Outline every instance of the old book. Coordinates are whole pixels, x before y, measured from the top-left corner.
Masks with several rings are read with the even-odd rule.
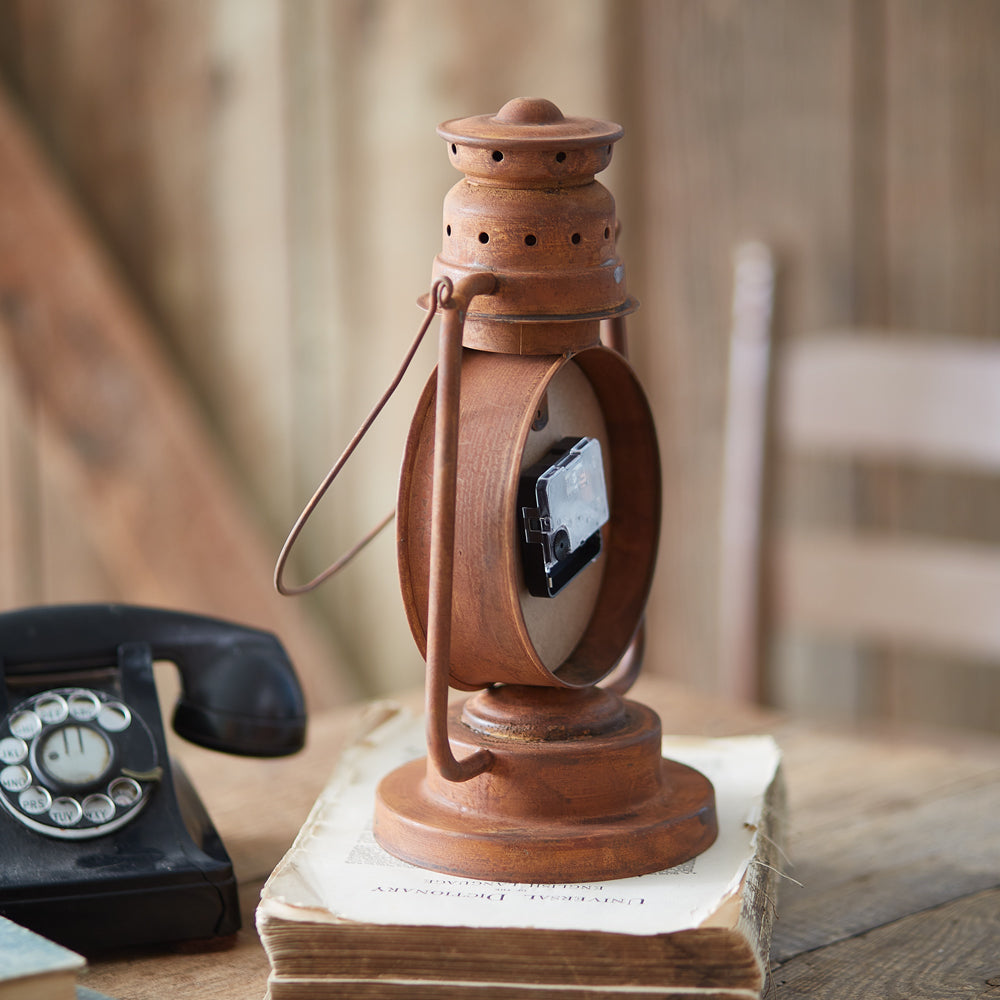
[[[0,916],[0,1000],[73,1000],[76,996],[76,976],[86,965],[83,957],[5,918]]]
[[[639,877],[577,885],[508,884],[448,876],[410,866],[384,853],[370,835],[374,785],[393,767],[423,753],[423,720],[390,705],[374,706],[359,735],[344,754],[296,840],[263,889],[256,922],[271,964],[269,1000],[323,1000],[348,996],[376,1000],[469,997],[479,1000],[581,1000],[605,996],[630,1000],[675,997],[759,998],[765,985],[784,810],[779,751],[771,737],[756,736],[720,739],[664,738],[664,754],[698,768],[715,783],[720,828],[719,841],[701,856],[677,868]]]

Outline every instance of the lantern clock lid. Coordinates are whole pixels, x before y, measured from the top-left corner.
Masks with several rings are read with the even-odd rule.
[[[453,164],[478,183],[495,186],[526,188],[538,187],[555,188],[587,183],[610,162],[613,144],[622,137],[624,129],[618,124],[590,118],[566,117],[552,101],[536,98],[518,98],[508,102],[496,114],[475,116],[443,122],[436,131],[449,143]]]
[[[438,127],[438,134],[450,142],[489,147],[500,142],[512,148],[562,145],[568,149],[615,142],[623,136],[623,129],[618,124],[590,118],[565,117],[559,108],[550,100],[534,98],[518,98],[508,102],[495,115],[481,115],[446,121]]]
[[[613,196],[594,179],[610,162],[614,143],[624,135],[621,125],[592,118],[566,117],[551,100],[519,97],[506,103],[497,113],[450,120],[436,130],[448,143],[451,163],[466,176],[445,197],[442,251],[435,260],[434,279],[446,276],[456,283],[469,273],[488,269],[496,278],[496,291],[475,301],[465,329],[465,347],[504,353],[555,354],[584,349],[599,342],[599,320],[630,313],[637,305],[626,289],[623,265],[615,249],[617,226]]]

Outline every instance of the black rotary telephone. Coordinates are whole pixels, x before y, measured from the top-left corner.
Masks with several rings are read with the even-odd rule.
[[[239,908],[232,864],[205,809],[181,769],[169,760],[152,670],[155,660],[173,661],[179,671],[182,689],[172,720],[178,734],[196,744],[229,753],[267,757],[294,754],[304,743],[305,715],[301,690],[286,652],[274,635],[214,619],[168,610],[109,604],[39,607],[0,614],[0,914],[84,954],[114,947],[228,935],[240,928]]]

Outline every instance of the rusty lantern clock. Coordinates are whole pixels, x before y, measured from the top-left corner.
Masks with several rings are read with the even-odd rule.
[[[607,166],[623,129],[610,122],[565,116],[548,100],[516,99],[495,114],[452,120],[438,127],[452,163],[464,176],[445,197],[441,252],[435,260],[427,313],[440,315],[438,363],[420,398],[406,442],[396,508],[398,564],[405,609],[413,636],[426,660],[427,755],[384,776],[376,792],[374,836],[389,853],[418,866],[468,877],[517,882],[573,882],[638,875],[671,867],[705,850],[717,837],[714,791],[703,774],[661,756],[661,721],[651,709],[623,697],[641,666],[643,613],[655,562],[661,506],[659,457],[650,408],[625,354],[625,316],[635,308],[617,252],[615,200],[594,176]],[[449,709],[449,687],[473,693]]]

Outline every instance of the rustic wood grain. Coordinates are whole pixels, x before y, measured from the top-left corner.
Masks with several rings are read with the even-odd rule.
[[[994,995],[1000,981],[1000,963],[995,945],[1000,934],[1000,889],[992,889],[910,915],[863,935],[856,936],[819,952],[807,952],[772,969],[772,980],[777,996],[791,1000],[801,997],[812,1000],[904,996],[934,1000],[957,997],[984,998]]]
[[[86,593],[69,593],[62,581],[51,593],[56,599],[121,599],[188,608],[248,622],[279,632],[299,664],[308,691],[319,705],[333,703],[344,694],[344,681],[293,604],[282,603],[270,587],[270,558],[257,526],[227,480],[192,402],[162,355],[140,310],[119,282],[82,219],[65,196],[11,104],[0,93],[0,188],[18,194],[6,202],[0,234],[0,342],[7,365],[18,373],[18,386],[37,411],[40,431],[33,446],[53,449],[60,477],[53,487],[72,499],[71,507],[57,491],[52,503],[64,503],[60,517],[53,517],[35,555],[47,573],[59,573],[61,546],[84,525],[114,586],[114,593],[99,592],[100,576],[75,581]]]
[[[991,486],[1000,481],[996,429],[1000,426],[997,387],[1000,382],[1000,355],[995,344],[953,335],[858,328],[854,331],[815,331],[788,346],[781,361],[774,423],[782,446],[779,457],[810,455],[850,475],[853,462],[858,463],[858,513],[868,530],[823,527],[783,532],[775,538],[772,631],[799,627],[825,637],[864,643],[867,664],[876,666],[885,687],[860,709],[942,721],[959,717],[992,729],[979,706],[997,699],[984,675],[996,657],[992,634],[997,584],[995,538],[984,538],[955,506],[945,521],[920,516],[930,491],[943,500],[942,486],[954,491],[956,471]],[[977,493],[964,491],[963,512]]]
[[[1000,625],[995,614],[1000,598],[1000,553],[984,546],[907,537],[829,530],[812,533],[790,532],[775,545],[775,616],[787,627],[829,637],[893,646],[899,651],[900,670],[905,676],[907,650],[943,651],[968,657],[994,667],[1000,664]]]
[[[30,453],[30,423],[27,418],[29,409],[17,399],[15,379],[5,365],[0,375],[0,466],[5,473],[0,483],[0,550],[5,554],[0,563],[0,600],[5,607],[13,605],[20,595],[40,595],[36,465]]]
[[[1000,264],[1000,195],[993,180],[1000,162],[1000,130],[996,127],[1000,90],[1000,68],[992,57],[1000,32],[996,7],[976,0],[952,4],[939,0],[917,5],[890,0],[885,3],[885,179],[886,321],[899,329],[949,331],[974,338],[995,340],[1000,318],[1000,296],[995,278]],[[951,536],[959,531],[978,540],[996,542],[1000,536],[996,513],[1000,499],[1000,480],[931,475],[898,468],[870,474],[860,483],[859,516],[871,525]],[[899,717],[953,724],[961,718],[981,727],[996,728],[980,711],[984,702],[996,706],[998,694],[987,671],[939,654],[918,659],[896,657],[885,706]]]
[[[733,253],[737,244],[751,237],[771,244],[778,263],[778,331],[798,330],[822,317],[850,315],[850,169],[852,32],[849,7],[839,4],[694,5],[656,2],[642,5],[640,115],[633,126],[644,146],[641,216],[623,223],[641,226],[638,241],[630,243],[634,290],[643,304],[632,324],[632,356],[651,391],[664,462],[664,527],[660,563],[649,611],[650,645],[663,645],[673,674],[710,689],[716,673],[715,621],[718,511]]]
[[[781,888],[780,917],[773,936],[772,956],[779,961],[870,930],[911,914],[974,892],[1000,887],[1000,839],[998,771],[977,777],[965,777],[961,760],[955,762],[951,785],[926,795],[916,795],[900,785],[892,790],[898,797],[880,807],[858,810],[837,828],[828,828],[820,835],[794,837],[788,846],[793,865],[788,871],[802,886],[790,883]]]
[[[830,455],[854,456],[859,459],[926,463],[938,469],[964,469],[996,474],[1000,465],[1000,344],[961,336],[955,331],[938,334],[861,327],[851,330],[806,331],[804,337],[787,348],[781,360],[782,390],[778,396],[776,417],[790,448],[815,450]]]

